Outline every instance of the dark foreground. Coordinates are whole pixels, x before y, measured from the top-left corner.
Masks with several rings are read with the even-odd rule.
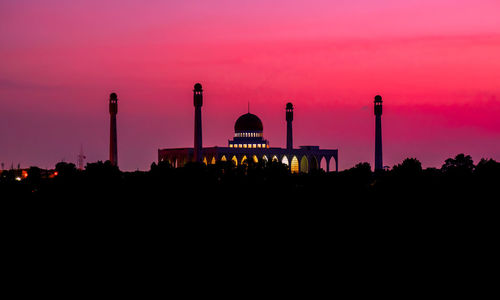
[[[117,205],[148,206],[158,207],[199,205],[214,208],[220,204],[226,209],[230,207],[285,207],[291,205],[322,208],[363,205],[382,207],[386,204],[398,206],[428,205],[435,208],[442,205],[464,203],[496,203],[499,195],[500,177],[500,163],[490,160],[482,160],[475,166],[469,156],[458,155],[453,159],[448,159],[441,169],[423,169],[417,159],[409,159],[387,171],[372,172],[369,163],[361,163],[350,169],[337,173],[314,170],[306,174],[290,174],[286,166],[277,162],[245,165],[236,167],[229,162],[219,162],[215,165],[189,164],[182,168],[171,168],[168,164],[152,165],[150,171],[122,172],[107,162],[89,163],[84,171],[77,170],[73,164],[58,163],[50,176],[34,166],[26,171],[22,180],[16,180],[15,171],[3,171],[0,178],[0,191],[5,202],[46,204],[55,203],[70,206],[75,205],[104,207]]]
[[[95,295],[94,288],[110,288],[143,297],[151,289],[138,286],[161,286],[169,293],[176,291],[188,294],[262,295],[262,289],[276,289],[307,298],[347,292],[351,294],[418,295],[455,294],[477,296],[486,291],[475,284],[490,285],[492,277],[486,275],[496,259],[500,172],[499,163],[486,159],[475,165],[464,155],[445,162],[442,169],[422,169],[418,161],[410,159],[388,171],[372,173],[367,163],[339,173],[312,172],[308,174],[289,174],[286,166],[276,163],[235,168],[231,164],[203,165],[192,164],[178,170],[165,165],[153,165],[149,172],[121,172],[107,163],[88,164],[85,171],[79,171],[71,164],[59,163],[56,168],[57,176],[45,177],[32,167],[24,180],[16,181],[12,174],[3,172],[0,184],[3,219],[3,250],[9,279],[32,277],[37,279],[29,286],[41,293],[55,283],[62,294],[65,286],[72,293]]]

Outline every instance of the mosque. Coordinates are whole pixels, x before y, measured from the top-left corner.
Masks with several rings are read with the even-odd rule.
[[[286,148],[271,147],[269,142],[264,137],[263,124],[259,117],[250,113],[244,114],[237,119],[234,128],[234,138],[228,141],[227,147],[202,147],[202,134],[201,109],[203,102],[203,90],[201,84],[196,83],[193,91],[194,95],[193,100],[195,108],[194,148],[175,148],[158,150],[158,161],[168,161],[173,167],[181,167],[188,162],[202,162],[206,164],[214,164],[218,161],[232,161],[236,166],[245,164],[250,160],[256,163],[269,160],[281,162],[289,167],[292,173],[308,172],[319,168],[324,160],[326,164],[326,171],[329,172],[330,161],[333,157],[335,163],[335,171],[338,171],[338,149],[322,149],[318,146],[303,146],[293,149],[292,123],[293,119],[293,103],[286,103],[287,143]]]

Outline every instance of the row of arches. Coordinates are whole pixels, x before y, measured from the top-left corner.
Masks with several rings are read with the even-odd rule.
[[[327,156],[305,155],[300,156],[294,155],[270,155],[269,157],[266,155],[259,156],[255,155],[242,155],[221,154],[219,159],[215,156],[203,156],[203,163],[207,165],[212,164],[216,164],[218,160],[223,161],[232,161],[236,166],[248,163],[249,159],[255,163],[259,163],[260,161],[264,161],[268,162],[269,160],[283,163],[289,167],[292,173],[297,173],[301,172],[308,173],[313,170],[321,169],[328,172],[329,171],[336,170],[335,156]],[[174,167],[182,167],[187,161],[186,157],[177,157],[167,157],[166,160]]]

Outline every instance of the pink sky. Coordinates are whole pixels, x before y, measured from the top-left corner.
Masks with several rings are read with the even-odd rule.
[[[233,125],[238,116],[246,112],[248,100],[252,111],[264,122],[264,135],[274,147],[285,147],[284,104],[289,101],[295,104],[294,145],[318,145],[322,148],[339,148],[339,168],[348,168],[361,161],[373,163],[374,135],[373,96],[381,94],[384,101],[383,130],[384,164],[391,166],[408,157],[416,157],[427,167],[441,165],[445,159],[460,153],[471,154],[476,162],[482,157],[500,159],[500,1],[472,1],[367,1],[170,1],[16,1],[0,1],[0,162],[10,165],[52,167],[60,160],[75,162],[82,144],[89,161],[106,160],[108,156],[109,122],[107,103],[110,92],[117,92],[119,99],[118,128],[119,165],[124,170],[147,169],[157,158],[157,148],[193,146],[193,124],[192,87],[195,82],[201,82],[204,88],[203,129],[205,146],[226,146],[233,133]]]

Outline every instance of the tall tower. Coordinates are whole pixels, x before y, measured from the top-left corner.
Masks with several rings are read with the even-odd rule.
[[[195,83],[193,93],[194,93],[193,98],[195,109],[195,114],[194,137],[194,161],[198,162],[202,162],[202,125],[201,112],[201,108],[203,104],[202,85],[199,83]]]
[[[376,117],[375,124],[375,170],[382,170],[383,168],[382,151],[382,130],[381,126],[382,104],[382,98],[380,95],[376,95],[378,96],[375,96],[374,107],[374,113]]]
[[[287,150],[292,150],[293,148],[293,135],[292,131],[293,111],[293,107],[292,103],[287,103],[286,106],[286,112],[287,132],[287,147],[286,145]]]
[[[109,159],[112,165],[116,166],[117,164],[117,128],[116,124],[117,106],[117,94],[115,93],[111,93],[110,96],[109,104],[110,120],[110,148]]]

